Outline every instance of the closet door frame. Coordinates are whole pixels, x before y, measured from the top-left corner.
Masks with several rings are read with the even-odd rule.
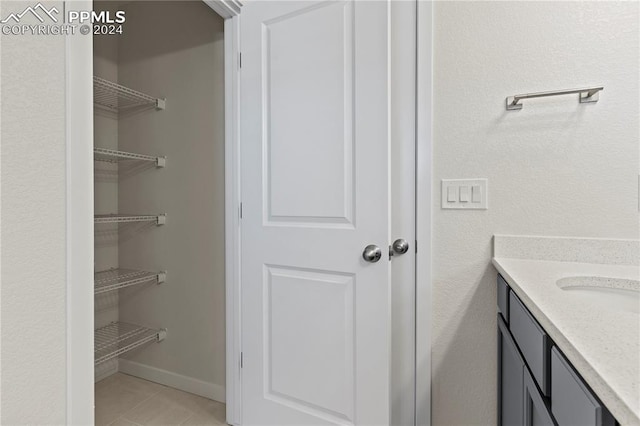
[[[78,34],[65,37],[66,121],[66,208],[67,225],[66,234],[67,304],[66,309],[67,353],[66,360],[67,392],[66,423],[70,425],[94,424],[94,243],[93,218],[94,214],[93,135],[93,34],[85,35]],[[71,10],[92,10],[92,0],[79,0],[64,4]]]
[[[67,425],[94,424],[94,293],[93,289],[94,241],[93,228],[94,206],[93,179],[93,36],[77,34],[65,37],[66,109],[66,187],[67,227],[66,231],[67,299],[66,326],[67,332],[67,408]],[[225,232],[226,304],[226,386],[227,423],[238,424],[242,421],[239,416],[241,399],[240,378],[240,278],[240,227],[239,218],[240,195],[239,181],[240,163],[238,144],[239,114],[239,18],[241,3],[235,0],[202,0],[216,13],[224,19],[225,91]],[[64,2],[68,10],[93,10],[93,0],[72,0]]]
[[[416,425],[431,426],[432,408],[431,402],[432,388],[431,353],[432,293],[432,212],[434,201],[438,199],[437,187],[433,179],[433,78],[434,1],[417,0],[416,86],[416,163],[415,167],[416,191],[415,201],[416,209],[416,238],[419,243],[419,248],[416,254],[416,280],[415,303],[416,326],[415,343],[416,356],[415,373],[415,393]]]
[[[236,14],[225,18],[224,26],[225,84],[225,254],[226,306],[226,422],[231,425],[241,424],[241,324],[240,320],[241,292],[240,224],[241,214],[240,179],[240,146],[239,142],[240,112],[240,87],[239,83],[240,59],[240,16]],[[223,0],[202,0],[217,11],[215,7],[227,2]]]

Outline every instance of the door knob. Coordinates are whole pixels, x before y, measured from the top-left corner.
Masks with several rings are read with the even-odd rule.
[[[409,243],[404,239],[397,239],[392,243],[392,248],[394,253],[399,255],[404,254],[408,251],[409,247]]]
[[[365,261],[372,263],[378,262],[380,259],[382,255],[382,251],[379,246],[373,245],[370,245],[366,246],[363,252],[362,256]]]

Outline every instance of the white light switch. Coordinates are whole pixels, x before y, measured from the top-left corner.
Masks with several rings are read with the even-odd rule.
[[[488,180],[483,178],[477,179],[442,179],[442,194],[441,198],[443,209],[488,209]]]
[[[481,189],[480,185],[473,185],[472,188],[472,200],[470,200],[474,203],[480,203],[481,201]]]
[[[460,199],[458,200],[462,203],[470,202],[469,201],[469,187],[464,185],[461,185],[459,188]]]
[[[455,186],[451,186],[447,188],[447,202],[455,202],[457,199],[457,189]]]

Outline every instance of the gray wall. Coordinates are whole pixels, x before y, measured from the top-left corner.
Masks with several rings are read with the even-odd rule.
[[[1,292],[0,311],[1,361],[0,424],[64,424],[66,416],[66,266],[65,243],[66,239],[65,178],[65,73],[64,36],[30,36],[0,36],[1,159],[0,163],[1,219]],[[33,2],[1,2],[0,15],[22,11]],[[54,5],[62,11],[62,2],[49,2]]]
[[[119,146],[121,150],[167,156],[167,168],[121,171],[118,194],[120,211],[134,213],[167,212],[167,224],[158,228],[121,227],[119,259],[121,266],[168,270],[167,282],[155,288],[137,289],[120,292],[120,320],[168,329],[168,338],[160,344],[148,347],[127,358],[140,363],[223,387],[225,382],[224,163],[224,71],[223,20],[201,2],[138,2],[125,5],[128,27],[119,41],[119,83],[168,99],[165,111],[148,111],[119,117]]]
[[[438,2],[434,4],[434,49],[433,315],[432,360],[434,425],[487,425],[496,423],[496,273],[490,263],[492,252],[491,238],[494,233],[620,238],[638,238],[639,108],[639,4],[635,2]],[[444,178],[489,178],[489,211],[440,210],[440,180]],[[577,95],[525,101],[523,111],[505,111],[505,96],[521,93],[578,87],[588,85],[605,85],[598,104],[578,104]]]
[[[118,164],[99,162],[94,162],[94,204],[95,214],[109,214],[118,212]],[[111,35],[98,35],[93,37],[94,47],[94,75],[101,77],[114,82],[118,82],[118,37]],[[118,267],[118,225],[112,224],[103,224],[95,227],[95,270],[100,271]],[[96,108],[94,112],[94,146],[118,150],[118,115]],[[95,296],[95,328],[101,327],[118,320],[118,292],[109,292]],[[96,367],[95,377],[96,381],[116,372],[118,367],[117,360],[111,360]],[[96,10],[118,10],[105,2],[97,2],[93,5]]]

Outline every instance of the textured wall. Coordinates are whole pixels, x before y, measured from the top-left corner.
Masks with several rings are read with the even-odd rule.
[[[56,36],[1,36],[1,112],[1,234],[2,292],[0,305],[1,319],[1,423],[9,425],[26,424],[64,424],[66,405],[66,337],[65,176],[65,100],[64,37]],[[20,12],[33,3],[19,2],[2,2],[0,13],[2,17],[11,12]],[[62,2],[48,2],[53,5],[62,11]]]
[[[123,171],[120,175],[118,200],[121,211],[137,213],[158,212],[167,214],[167,224],[161,227],[132,232],[130,227],[121,227],[119,259],[121,267],[167,269],[167,283],[154,287],[120,292],[120,320],[151,326],[168,328],[168,338],[160,344],[153,345],[127,358],[143,364],[206,382],[222,399],[225,382],[224,157],[224,67],[223,20],[202,2],[160,2],[133,2],[125,6],[128,28],[119,41],[119,83],[168,99],[166,110],[121,116],[119,123],[119,146],[121,150],[167,156],[167,168],[157,170]]]
[[[94,214],[107,214],[118,213],[118,163],[94,162]],[[95,35],[93,39],[93,62],[95,75],[113,82],[118,82],[118,36],[110,35]],[[95,226],[95,234],[94,267],[96,271],[102,271],[118,267],[118,224],[113,224]],[[118,150],[118,116],[112,113],[99,108],[94,108],[94,134],[93,143],[95,147]],[[118,304],[119,296],[118,292],[109,292],[98,295],[94,298],[95,316],[95,328],[106,326],[111,322],[118,320]],[[118,360],[114,359],[100,364],[95,368],[95,378],[97,382],[118,370]],[[95,2],[94,10],[118,10],[117,6],[103,2]]]
[[[496,422],[496,368],[495,271],[490,264],[493,233],[625,238],[638,238],[639,106],[638,97],[639,83],[638,72],[639,50],[638,3],[608,2],[439,2],[435,4],[434,31],[434,117],[433,364],[433,425],[490,425]],[[489,179],[489,211],[440,210],[440,180],[444,178],[468,178],[485,177]],[[512,94],[587,86],[604,85],[598,104],[578,104],[577,95],[525,102],[521,112],[505,111],[504,97]]]

